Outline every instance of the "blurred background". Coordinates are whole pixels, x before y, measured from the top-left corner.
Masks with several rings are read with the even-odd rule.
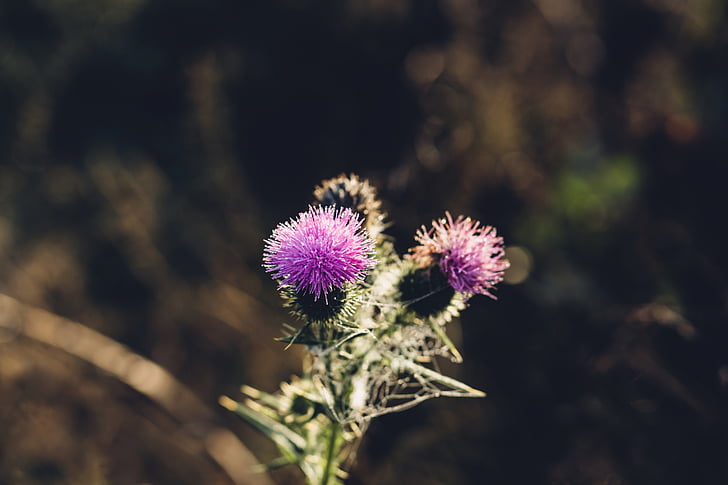
[[[297,484],[302,477],[292,468],[251,476],[253,464],[276,457],[273,445],[216,403],[221,394],[237,397],[241,383],[274,392],[279,382],[300,371],[301,352],[272,341],[292,319],[280,306],[274,283],[260,268],[263,240],[276,224],[307,208],[315,184],[341,173],[357,173],[378,187],[399,249],[406,252],[416,229],[449,210],[496,226],[506,240],[512,265],[494,300],[479,297],[449,330],[464,353],[463,365],[444,365],[445,372],[489,393],[483,400],[440,399],[374,421],[360,446],[349,484],[728,484],[728,237],[725,230],[728,111],[728,33],[724,0],[355,0],[250,2],[226,0],[2,0],[0,12],[0,484]]]

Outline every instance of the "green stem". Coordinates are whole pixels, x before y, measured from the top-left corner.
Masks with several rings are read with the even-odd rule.
[[[335,475],[335,470],[337,467],[336,458],[339,439],[341,430],[341,426],[336,422],[332,420],[326,456],[325,468],[323,472],[321,485],[329,485],[332,475]]]

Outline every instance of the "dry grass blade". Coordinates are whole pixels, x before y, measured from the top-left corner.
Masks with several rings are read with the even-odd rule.
[[[115,341],[81,324],[40,309],[32,307],[6,295],[0,294],[0,330],[11,338],[15,335],[21,335],[62,350],[92,364],[115,377],[140,393],[151,399],[181,423],[194,423],[196,431],[195,439],[201,443],[205,451],[228,475],[236,485],[274,485],[266,474],[254,472],[261,466],[253,455],[233,433],[214,422],[214,413],[186,387],[161,366],[137,354]]]

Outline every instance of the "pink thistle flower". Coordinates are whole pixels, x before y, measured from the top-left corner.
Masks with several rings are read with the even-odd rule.
[[[416,234],[415,240],[421,244],[411,249],[413,259],[422,267],[436,263],[454,290],[469,297],[476,293],[485,295],[496,298],[488,291],[503,279],[503,273],[510,265],[505,256],[503,238],[496,235],[496,229],[490,226],[481,226],[479,222],[459,216],[454,222],[450,213],[446,211],[446,217],[434,222],[430,231],[423,226]]]
[[[280,286],[292,286],[299,292],[307,292],[313,295],[315,301],[335,288],[341,288],[345,284],[362,280],[368,271],[374,267],[375,261],[373,256],[374,244],[370,236],[362,228],[363,219],[349,209],[332,206],[310,206],[308,211],[300,213],[297,217],[277,226],[270,238],[265,241],[264,256],[264,268],[276,279],[280,280]]]

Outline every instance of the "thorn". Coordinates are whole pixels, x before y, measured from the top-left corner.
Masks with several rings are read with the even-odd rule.
[[[221,396],[218,401],[221,406],[229,410],[234,412],[238,407],[240,403],[238,403],[232,399],[226,396]]]

